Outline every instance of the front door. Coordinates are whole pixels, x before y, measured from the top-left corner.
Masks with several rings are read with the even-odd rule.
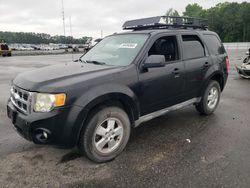
[[[184,85],[184,63],[180,60],[178,44],[176,36],[162,36],[157,38],[148,52],[146,56],[155,55],[164,55],[166,60],[164,67],[153,68],[149,68],[140,72],[139,75],[140,90],[139,99],[141,107],[141,115],[145,115],[165,108],[183,101],[182,100],[182,97]]]

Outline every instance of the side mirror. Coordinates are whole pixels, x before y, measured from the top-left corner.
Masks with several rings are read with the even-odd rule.
[[[146,60],[144,64],[144,68],[151,68],[164,67],[165,65],[166,60],[164,55],[150,55]]]
[[[250,49],[246,52],[246,56],[247,54],[249,57],[250,53],[249,55],[250,52]]]

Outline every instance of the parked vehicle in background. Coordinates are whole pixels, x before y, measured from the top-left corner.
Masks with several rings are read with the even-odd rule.
[[[92,160],[98,162],[110,161],[120,154],[126,146],[130,136],[131,129],[154,118],[165,114],[170,111],[178,109],[188,105],[194,105],[198,112],[204,115],[210,115],[215,111],[219,103],[221,93],[226,85],[229,68],[229,60],[223,45],[220,40],[219,36],[215,33],[206,29],[206,20],[183,17],[155,17],[129,21],[124,24],[122,28],[134,31],[108,36],[102,40],[76,62],[51,66],[20,74],[12,81],[11,95],[7,105],[7,113],[17,131],[25,138],[38,144],[50,144],[71,147],[78,146],[79,150]]]
[[[31,49],[32,48],[35,50],[41,50],[40,46],[38,45],[31,45]]]
[[[61,49],[68,49],[68,46],[64,44],[58,44],[60,50]]]
[[[11,56],[12,55],[12,51],[6,43],[0,43],[0,55],[4,57],[7,56]]]
[[[237,71],[242,78],[244,78],[249,79],[250,77],[250,47],[249,49],[246,53],[247,57],[244,59],[242,64],[238,66],[236,66]]]
[[[26,51],[33,51],[35,49],[29,44],[24,44],[23,46],[23,50]]]

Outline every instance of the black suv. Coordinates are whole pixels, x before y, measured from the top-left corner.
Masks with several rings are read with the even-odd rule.
[[[20,74],[13,81],[11,89],[11,95],[7,105],[8,115],[17,131],[25,138],[38,144],[48,144],[71,147],[78,146],[80,151],[93,161],[100,162],[108,161],[120,154],[125,147],[129,139],[131,129],[146,121],[162,115],[172,110],[178,109],[184,106],[193,104],[201,114],[209,115],[214,112],[219,102],[221,92],[225,86],[228,77],[229,61],[224,48],[217,34],[207,30],[201,19],[192,18],[190,22],[187,18],[165,17],[152,18],[129,21],[124,24],[123,29],[133,29],[133,31],[112,35],[105,38],[76,62],[51,66]]]

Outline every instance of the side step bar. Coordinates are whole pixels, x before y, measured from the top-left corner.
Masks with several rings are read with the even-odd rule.
[[[199,103],[201,99],[202,98],[194,98],[192,99],[191,99],[187,101],[174,105],[169,107],[152,113],[142,116],[137,120],[135,122],[135,127],[139,126],[141,123],[146,122],[160,116],[164,115],[169,112],[172,111],[180,109],[184,107],[192,104]]]

